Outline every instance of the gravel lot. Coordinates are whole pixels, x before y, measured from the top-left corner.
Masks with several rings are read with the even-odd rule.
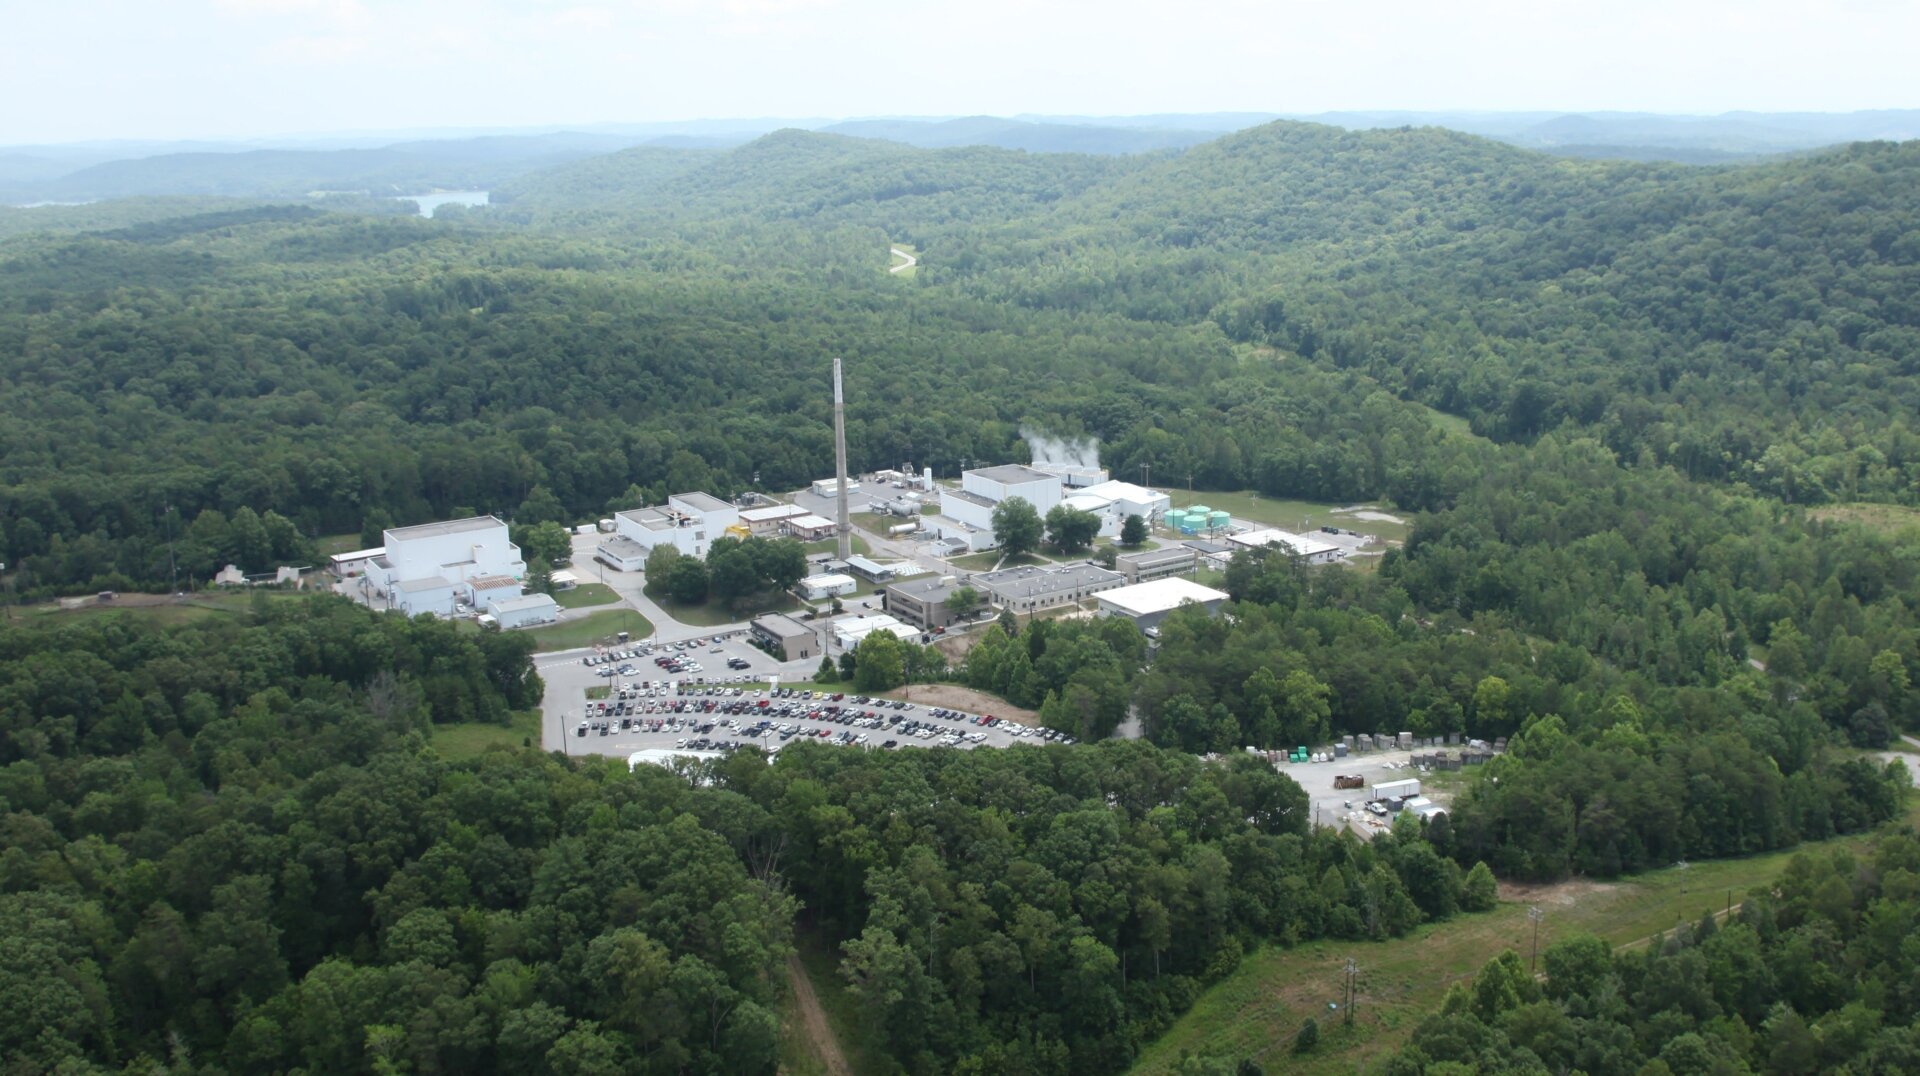
[[[1382,781],[1422,777],[1421,772],[1410,767],[1411,751],[1386,750],[1318,763],[1279,763],[1277,771],[1293,778],[1309,795],[1318,825],[1351,828],[1361,836],[1370,836],[1388,823],[1365,812],[1366,789],[1333,789],[1335,775],[1360,775],[1367,786]],[[1446,796],[1428,794],[1437,802],[1445,802]]]

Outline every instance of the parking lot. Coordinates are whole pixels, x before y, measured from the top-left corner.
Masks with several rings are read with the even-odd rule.
[[[784,677],[773,681],[766,670],[728,668],[725,658],[744,648],[778,671],[779,665],[738,638],[715,642],[709,636],[680,648],[633,646],[613,650],[543,655],[539,667],[546,686],[542,740],[545,750],[625,756],[640,750],[728,750],[749,744],[771,751],[803,739],[867,749],[943,746],[965,749],[1049,742],[1049,733],[985,715],[894,700],[861,698]],[[607,687],[606,699],[587,699],[591,687]],[[657,663],[663,658],[679,663],[679,673]]]

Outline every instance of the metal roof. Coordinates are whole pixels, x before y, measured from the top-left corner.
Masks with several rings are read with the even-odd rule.
[[[974,469],[968,473],[1003,484],[1016,485],[1059,480],[1059,476],[1040,471],[1021,464],[1006,464]]]
[[[800,622],[785,614],[775,613],[756,618],[751,622],[751,626],[780,639],[815,635],[814,629],[810,626]]]
[[[670,502],[677,501],[687,505],[690,509],[705,513],[734,511],[734,506],[727,502],[704,492],[697,491],[681,494],[676,494],[669,497]]]
[[[496,615],[531,609],[558,609],[558,603],[549,595],[536,593],[493,602],[488,607]]]

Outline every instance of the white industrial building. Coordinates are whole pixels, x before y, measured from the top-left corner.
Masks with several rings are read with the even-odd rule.
[[[788,534],[801,541],[816,541],[834,537],[837,531],[837,524],[833,521],[815,514],[804,514],[787,519],[784,525]]]
[[[1069,489],[1093,486],[1108,481],[1110,476],[1109,472],[1103,468],[1046,461],[1035,461],[1031,466],[1035,470],[1056,476],[1061,480],[1063,485]]]
[[[966,470],[962,475],[962,489],[995,504],[1016,496],[1026,499],[1042,516],[1062,500],[1063,485],[1059,477],[1018,463]]]
[[[1060,477],[1018,464],[1010,464],[963,471],[961,489],[940,489],[940,515],[925,524],[944,539],[964,543],[970,551],[980,551],[993,547],[999,541],[993,532],[991,516],[999,503],[1012,497],[1022,497],[1042,516],[1062,501],[1063,489]]]
[[[492,515],[385,530],[384,553],[366,562],[365,579],[376,594],[388,598],[391,608],[409,613],[455,614],[455,599],[469,597],[468,581],[488,577],[523,578],[527,569],[518,547],[509,542],[507,525]]]
[[[831,625],[835,643],[842,651],[853,649],[868,635],[876,631],[885,631],[907,640],[916,639],[920,633],[919,629],[903,623],[893,616],[881,614],[844,617],[834,620]]]
[[[1113,510],[1122,520],[1129,515],[1139,515],[1150,524],[1162,517],[1170,507],[1170,497],[1166,494],[1128,482],[1114,480],[1091,485],[1077,491],[1080,495],[1104,498],[1113,505]]]
[[[1226,543],[1238,549],[1259,549],[1271,546],[1278,546],[1294,557],[1310,564],[1334,563],[1345,558],[1345,551],[1341,546],[1310,536],[1274,529],[1264,529],[1226,536]]]
[[[538,593],[494,600],[487,607],[487,611],[500,629],[507,630],[556,622],[559,617],[559,605],[551,596]]]
[[[1115,502],[1105,497],[1081,492],[1066,495],[1061,502],[1063,506],[1093,515],[1098,519],[1100,524],[1096,536],[1114,538],[1118,536],[1124,522],[1124,515],[1117,510]]]
[[[385,555],[385,547],[375,547],[370,549],[366,549],[337,554],[330,557],[330,568],[337,577],[343,579],[358,577],[367,574],[375,561]]]
[[[614,516],[616,533],[649,551],[660,545],[669,545],[686,555],[704,558],[714,541],[741,521],[741,513],[734,505],[703,492],[671,495],[664,506],[623,511]]]
[[[808,600],[818,600],[852,594],[858,587],[858,581],[851,575],[836,573],[826,573],[807,577],[800,581],[799,585],[802,595]]]
[[[464,601],[475,608],[484,608],[494,601],[520,596],[523,592],[521,581],[505,575],[478,576],[465,581],[463,595]]]
[[[423,578],[398,581],[389,585],[386,592],[390,609],[410,615],[427,614],[451,617],[456,614],[456,592],[454,583],[436,575]]]
[[[760,537],[773,536],[782,533],[786,521],[809,514],[805,508],[791,504],[781,504],[739,511],[739,522],[746,527],[750,535]]]
[[[1144,631],[1154,628],[1174,610],[1190,604],[1201,608],[1213,616],[1230,597],[1225,592],[1198,584],[1185,578],[1169,577],[1108,590],[1097,596],[1098,613],[1102,616],[1123,616],[1131,619]]]
[[[827,478],[813,482],[811,488],[814,495],[823,498],[837,498],[839,491],[839,481],[835,478]],[[847,491],[849,496],[859,493],[861,489],[860,482],[849,480],[847,486]]]
[[[969,584],[985,594],[993,605],[1019,613],[1029,614],[1056,606],[1074,604],[1099,593],[1123,586],[1124,576],[1089,563],[1016,567],[972,576]]]

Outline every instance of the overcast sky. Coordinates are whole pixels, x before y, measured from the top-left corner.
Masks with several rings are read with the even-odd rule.
[[[758,117],[1235,111],[1309,112],[1352,109],[1623,110],[1710,113],[1736,109],[1832,111],[1920,106],[1912,49],[1920,39],[1920,4],[1905,0],[1470,0],[1461,4],[1421,0],[694,0],[0,0],[0,143],[120,138],[243,137],[315,132]]]

